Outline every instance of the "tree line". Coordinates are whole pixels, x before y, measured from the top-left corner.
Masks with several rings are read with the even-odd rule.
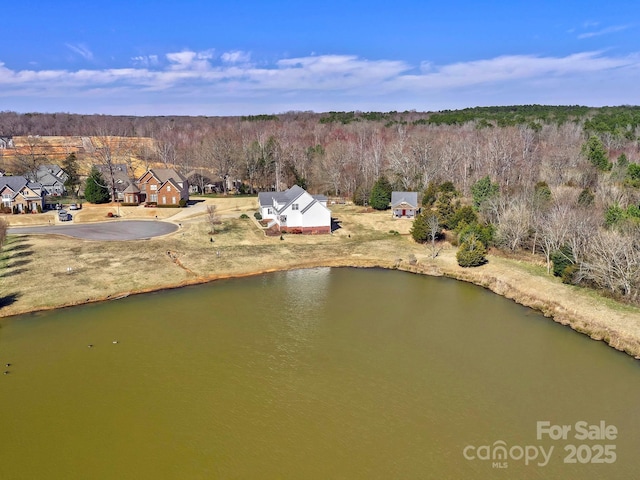
[[[298,184],[313,192],[348,198],[361,205],[370,202],[374,185],[383,177],[394,190],[419,191],[427,212],[436,216],[439,231],[421,238],[437,250],[437,240],[444,231],[472,251],[474,259],[482,248],[496,248],[509,252],[527,252],[539,256],[550,271],[570,282],[594,286],[635,302],[639,299],[640,239],[640,109],[636,107],[569,107],[519,106],[470,109],[446,112],[331,112],[326,114],[302,112],[244,117],[120,117],[61,114],[32,114],[0,113],[0,136],[27,135],[103,135],[105,145],[92,154],[96,163],[114,162],[129,155],[148,163],[175,167],[183,173],[200,171],[211,180],[239,179],[244,193],[282,189]],[[107,136],[152,138],[153,142],[119,145],[107,142]],[[432,232],[433,220],[425,231]]]

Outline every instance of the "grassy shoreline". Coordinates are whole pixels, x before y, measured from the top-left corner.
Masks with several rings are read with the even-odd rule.
[[[203,203],[216,205],[224,220],[212,236],[202,214],[186,210],[168,219],[183,224],[176,233],[154,239],[124,242],[96,242],[51,235],[11,236],[3,251],[0,309],[0,317],[17,315],[113,299],[123,296],[175,288],[227,278],[248,276],[292,269],[324,266],[337,267],[375,267],[397,269],[414,273],[448,277],[480,285],[500,295],[537,310],[557,322],[640,359],[640,308],[614,302],[589,290],[562,284],[558,279],[548,276],[536,264],[489,255],[489,264],[473,269],[463,269],[457,265],[454,248],[444,248],[434,260],[424,246],[415,244],[408,234],[411,221],[392,219],[387,212],[365,212],[361,207],[335,206],[332,212],[342,225],[333,235],[266,237],[253,219],[238,219],[241,213],[253,214],[256,199],[208,199]],[[85,222],[103,220],[109,206],[84,211]],[[150,209],[125,211],[125,218],[152,218],[157,214]],[[417,264],[407,261],[412,254],[417,258]]]

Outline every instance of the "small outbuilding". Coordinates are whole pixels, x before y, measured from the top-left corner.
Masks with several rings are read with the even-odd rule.
[[[420,211],[420,207],[418,201],[418,192],[397,192],[393,191],[391,197],[391,209],[393,218],[414,218]]]

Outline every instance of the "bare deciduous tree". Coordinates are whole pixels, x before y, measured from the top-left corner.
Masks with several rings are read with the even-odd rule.
[[[217,205],[207,205],[206,212],[206,222],[210,229],[209,234],[214,234],[217,227],[221,222],[220,216],[217,211]]]

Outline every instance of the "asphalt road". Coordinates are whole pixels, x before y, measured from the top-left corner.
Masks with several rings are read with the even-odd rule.
[[[77,224],[25,227],[15,227],[9,228],[7,233],[11,235],[34,234],[47,234],[64,235],[82,239],[90,240],[113,241],[146,239],[167,234],[177,230],[178,226],[174,224],[160,221],[122,220],[117,221],[86,224]]]

